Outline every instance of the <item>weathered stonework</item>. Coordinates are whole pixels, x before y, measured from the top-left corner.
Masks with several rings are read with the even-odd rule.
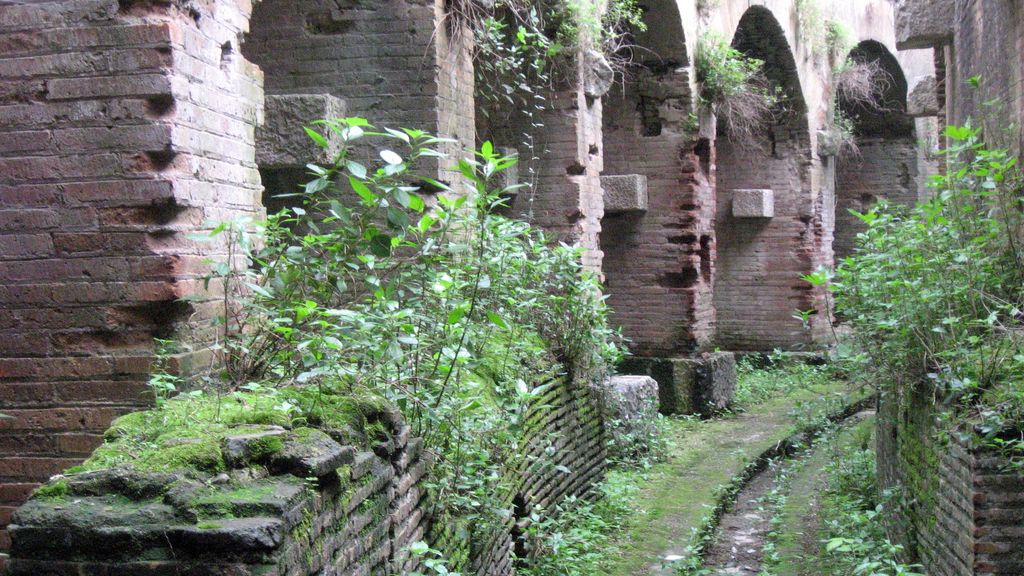
[[[768,189],[740,189],[728,191],[732,194],[732,216],[736,218],[772,218],[774,215],[774,195],[772,190]]]
[[[648,375],[658,382],[659,409],[662,414],[698,414],[708,416],[728,408],[734,397],[736,378],[736,357],[730,352],[713,352],[690,358],[632,358],[625,361],[621,368],[624,373]]]
[[[128,468],[74,474],[55,480],[13,515],[10,576],[75,573],[82,576],[190,574],[216,576],[233,575],[321,576],[357,574],[406,574],[417,568],[417,559],[409,554],[408,546],[424,537],[428,510],[422,483],[430,462],[419,438],[410,438],[410,429],[396,413],[382,421],[388,436],[372,446],[343,445],[324,432],[253,427],[225,439],[225,451],[233,446],[236,466],[227,473],[213,477],[195,472],[141,473]],[[256,451],[244,459],[245,446],[269,435],[281,435],[283,448],[270,454]]]
[[[896,44],[899,49],[928,48],[949,43],[952,39],[956,12],[955,5],[958,0],[900,0],[897,7],[896,18]]]
[[[454,162],[479,137],[469,32],[449,29],[444,0],[292,0],[173,2],[94,0],[0,1],[0,334],[0,411],[15,418],[0,421],[0,527],[36,484],[90,454],[111,418],[145,404],[154,338],[187,334],[197,345],[173,358],[171,368],[184,374],[208,372],[217,360],[204,344],[213,338],[207,320],[217,314],[215,282],[208,302],[177,300],[200,292],[208,261],[225,258],[225,245],[188,239],[220,220],[260,217],[274,194],[295,191],[308,162],[326,159],[302,134],[301,126],[323,115],[359,114],[382,126],[421,128],[453,139],[448,158],[426,167],[430,175],[461,189]],[[533,148],[520,147],[520,172],[502,183],[533,183],[512,199],[510,213],[526,216],[561,240],[581,244],[585,266],[603,275],[613,316],[638,355],[672,359],[711,350],[816,347],[824,334],[822,321],[805,332],[792,311],[825,306],[820,290],[809,288],[798,277],[831,262],[832,234],[846,212],[832,213],[833,186],[841,206],[857,200],[868,187],[911,193],[903,175],[913,173],[913,138],[867,146],[862,166],[833,161],[818,136],[831,99],[825,71],[797,32],[787,1],[724,0],[718,14],[704,22],[738,45],[769,63],[769,77],[800,105],[751,143],[732,143],[709,109],[695,107],[691,52],[698,38],[694,2],[645,1],[647,30],[637,34],[637,60],[619,84],[602,57],[590,53],[543,97],[549,106],[528,120],[513,118],[498,146],[517,146],[524,131],[534,138]],[[958,51],[944,51],[936,60],[936,105],[958,119],[972,109],[962,87],[967,77],[981,75],[984,89],[1012,99],[1019,126],[1020,95],[1013,93],[1021,49],[1020,16],[1009,3],[956,1]],[[567,477],[539,468],[526,495],[547,506],[564,494],[584,493],[603,467],[599,417],[588,407],[585,388],[564,388],[554,409],[536,414],[545,435],[555,426],[575,453],[558,460],[574,473]],[[879,39],[893,50],[892,5],[886,0],[829,0],[828,7],[862,39]],[[773,189],[774,218],[734,219],[728,190]],[[478,565],[502,574],[514,543],[509,534],[479,548],[496,552]],[[635,174],[628,202],[602,197],[602,178]],[[538,431],[536,455],[544,459],[544,435]],[[854,228],[837,232],[837,250]],[[720,399],[691,399],[689,409]]]
[[[647,210],[648,204],[647,177],[643,175],[635,174],[631,175],[601,176],[601,184],[603,192],[605,214],[618,214],[634,212],[643,212]]]
[[[262,168],[303,167],[308,163],[328,164],[342,148],[340,136],[329,130],[318,130],[330,143],[326,149],[316,144],[301,128],[316,119],[347,117],[345,101],[329,94],[276,94],[267,96],[265,100],[265,122],[257,128],[255,135],[257,146],[256,161]]]

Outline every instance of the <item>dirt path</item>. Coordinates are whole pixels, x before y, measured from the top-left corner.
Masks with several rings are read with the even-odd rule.
[[[822,573],[816,565],[821,548],[817,516],[818,495],[825,485],[824,468],[830,459],[831,442],[821,442],[763,470],[741,489],[731,509],[722,516],[713,541],[706,547],[703,564],[715,576],[760,574],[764,566],[766,543],[774,527],[775,533],[771,537],[776,547],[771,573],[781,576],[816,576]],[[849,434],[852,429],[873,416],[873,412],[862,411],[844,420],[832,438],[834,442]],[[776,490],[782,503],[776,509],[767,497]]]
[[[707,547],[704,558],[704,566],[715,570],[714,574],[719,575],[733,574],[756,575],[761,569],[764,553],[765,538],[771,529],[772,510],[765,506],[763,499],[771,492],[776,480],[772,469],[766,469],[753,478],[740,492],[732,509],[721,518],[715,540]]]
[[[670,576],[676,573],[679,563],[672,561],[690,556],[697,541],[722,502],[728,500],[728,493],[762,455],[777,448],[799,431],[801,424],[794,420],[794,413],[831,413],[854,401],[845,383],[835,383],[811,387],[763,403],[750,412],[730,417],[706,421],[678,420],[673,423],[674,441],[667,460],[653,467],[636,501],[636,513],[615,546],[621,553],[600,572],[608,576]]]

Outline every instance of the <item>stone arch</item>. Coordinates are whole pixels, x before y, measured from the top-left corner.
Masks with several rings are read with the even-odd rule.
[[[605,204],[601,238],[607,289],[614,320],[630,339],[635,354],[664,355],[687,353],[710,344],[713,313],[711,306],[713,235],[712,230],[713,196],[702,158],[709,159],[709,145],[699,146],[685,34],[677,3],[672,0],[651,0],[643,3],[647,30],[636,34],[625,73],[605,97],[603,104],[604,171],[602,177]]]
[[[880,71],[878,107],[870,106],[844,98],[841,90],[836,105],[851,122],[857,150],[840,149],[836,164],[836,212],[833,246],[834,258],[837,263],[853,251],[857,234],[863,229],[863,223],[849,211],[864,211],[883,198],[895,203],[913,205],[919,198],[919,175],[918,154],[914,119],[907,114],[908,83],[896,58],[883,44],[873,40],[865,40],[851,50],[847,58],[854,63],[876,62]]]
[[[764,73],[780,95],[771,121],[756,132],[751,141],[738,142],[730,137],[728,124],[719,122],[716,144],[716,227],[717,254],[714,289],[718,345],[726,349],[743,350],[794,349],[814,343],[814,333],[793,319],[794,310],[814,308],[815,296],[799,278],[817,266],[822,240],[821,210],[815,204],[811,175],[812,157],[807,110],[794,57],[783,30],[769,9],[756,5],[743,13],[731,45],[746,56],[764,61]]]

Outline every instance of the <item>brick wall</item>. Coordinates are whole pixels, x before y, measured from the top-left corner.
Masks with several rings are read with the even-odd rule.
[[[603,214],[603,201],[600,177],[603,167],[601,124],[602,104],[600,99],[587,96],[581,87],[566,88],[545,94],[547,106],[532,118],[515,117],[510,120],[516,128],[513,133],[530,130],[535,136],[534,150],[520,149],[520,157],[528,160],[519,170],[533,187],[521,191],[512,202],[511,212],[530,221],[551,234],[554,239],[572,244],[578,242],[583,249],[583,263],[590,270],[601,270],[602,255],[599,239]],[[538,125],[532,128],[529,121]]]
[[[257,463],[243,462],[230,472],[231,482],[199,482],[173,474],[147,474],[122,470],[87,473],[67,477],[68,495],[63,501],[34,498],[16,513],[9,571],[10,576],[52,574],[153,576],[184,573],[200,576],[271,574],[282,576],[336,576],[358,574],[408,574],[419,567],[407,548],[424,536],[426,517],[423,479],[430,461],[419,438],[410,438],[411,430],[397,413],[383,413],[375,422],[388,434],[384,442],[340,445],[324,432],[291,433],[275,427],[249,427],[234,438],[236,446],[265,433],[285,438],[279,460],[259,475],[241,468]],[[103,508],[102,521],[94,521],[97,506]]]
[[[0,422],[0,526],[5,526],[13,506],[21,502],[33,485],[88,455],[111,418],[147,401],[144,387],[153,353],[153,336],[170,337],[193,328],[201,339],[205,320],[216,312],[210,305],[175,302],[198,288],[206,257],[218,258],[224,247],[189,241],[186,234],[204,229],[205,222],[259,214],[259,180],[253,161],[252,133],[261,111],[260,73],[238,56],[238,39],[248,19],[243,7],[225,1],[191,5],[104,0],[79,0],[72,2],[6,3],[0,6],[0,274],[5,281],[0,289],[0,409],[13,418]],[[204,370],[212,354],[195,350],[176,358],[181,371]]]
[[[820,297],[799,277],[814,270],[824,259],[823,195],[813,194],[811,172],[814,159],[811,153],[807,114],[792,53],[778,23],[767,9],[754,6],[742,17],[732,45],[748,56],[765,61],[764,71],[770,82],[781,90],[784,111],[778,111],[771,126],[755,134],[753,141],[731,141],[726,123],[720,121],[717,141],[716,218],[717,255],[713,301],[717,312],[717,344],[731,350],[762,350],[808,346],[826,329],[826,321],[813,321],[811,330],[806,330],[793,316],[794,311],[820,307]],[[733,191],[739,189],[772,189],[774,199],[774,216],[770,218],[736,218],[732,212]]]
[[[265,0],[256,5],[249,33],[242,51],[265,72],[267,94],[331,94],[345,101],[349,115],[366,117],[379,126],[418,128],[458,140],[446,148],[451,158],[443,161],[435,178],[456,184],[453,167],[462,154],[461,149],[474,145],[473,71],[470,56],[471,34],[461,27],[453,42],[449,30],[453,22],[443,17],[443,0],[342,0]]]
[[[689,115],[693,109],[687,67],[631,72],[625,86],[616,85],[606,98],[604,129],[605,174],[641,174],[647,178],[648,204],[647,211],[607,215],[602,222],[601,248],[605,255],[603,266],[613,321],[622,328],[634,353],[645,355],[667,355],[690,352],[709,345],[714,335],[714,309],[711,304],[715,251],[712,220],[716,203],[709,179],[711,146],[705,141],[700,143]],[[697,153],[705,149],[703,160]]]
[[[917,143],[912,139],[896,139],[874,138],[858,140],[859,153],[841,154],[837,161],[836,180],[836,220],[833,245],[836,262],[852,253],[858,233],[864,230],[865,226],[850,210],[863,212],[871,208],[878,200],[885,199],[891,203],[912,206],[922,198],[918,159],[919,153]]]
[[[936,408],[931,402],[932,394],[925,385],[905,397],[901,407],[889,389],[881,398],[877,438],[879,479],[881,487],[901,489],[908,504],[888,522],[892,534],[905,546],[909,559],[923,563],[925,573],[933,576],[1014,575],[1024,573],[1024,551],[1019,547],[1021,523],[1024,519],[1024,473],[1009,471],[1006,457],[989,450],[973,447],[952,437],[945,443],[938,442],[934,416]]]
[[[993,145],[1012,148],[1017,154],[1024,150],[1024,84],[1024,6],[1013,0],[956,0],[955,16],[953,21],[951,59],[947,72],[946,97],[950,123],[961,124],[973,117],[975,125],[984,124],[986,141]],[[980,87],[976,90],[968,85],[968,79],[980,76]],[[993,100],[999,103],[995,106],[982,104]]]

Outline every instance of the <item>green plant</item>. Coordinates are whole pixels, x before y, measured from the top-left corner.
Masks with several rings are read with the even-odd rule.
[[[723,38],[711,32],[706,32],[699,38],[695,58],[695,69],[701,105],[711,108],[722,120],[726,126],[730,140],[741,143],[750,140],[754,133],[771,121],[773,107],[777,104],[777,99],[763,71],[764,61],[747,57],[742,53],[726,44]]]
[[[531,516],[529,525],[524,536],[531,553],[523,562],[517,573],[527,576],[586,576],[600,572],[601,564],[616,553],[611,536],[621,529],[632,513],[631,501],[638,489],[638,477],[635,472],[612,472],[598,487],[599,498],[592,502],[569,497],[551,511],[535,510]]]
[[[581,386],[604,379],[608,364],[620,355],[596,278],[582,268],[578,248],[552,244],[527,223],[499,216],[505,192],[492,186],[494,176],[517,161],[499,156],[489,142],[458,165],[468,193],[454,194],[443,184],[414,172],[418,160],[440,156],[434,147],[443,141],[417,130],[377,130],[362,118],[317,121],[306,131],[312,140],[327,149],[329,135],[343,142],[342,148],[327,166],[309,165],[312,178],[295,196],[297,205],[254,225],[221,224],[209,235],[235,244],[251,266],[214,268],[209,284],[231,287],[220,323],[229,327],[223,345],[229,366],[223,373],[229,398],[244,391],[276,407],[272,418],[299,419],[310,426],[330,416],[332,399],[370,393],[399,408],[436,460],[427,484],[432,505],[466,521],[481,538],[504,525],[514,484],[509,471],[519,469],[527,436],[526,414],[551,385]],[[294,385],[310,396],[314,410],[284,392]],[[372,426],[365,427],[367,437],[376,434]]]
[[[828,50],[829,58],[833,62],[837,59],[846,55],[853,46],[853,36],[850,30],[841,21],[834,19],[829,19],[826,26],[825,43]]]
[[[894,492],[877,492],[874,453],[861,446],[832,445],[832,459],[826,467],[827,487],[819,507],[820,521],[825,538],[823,552],[827,559],[828,576],[923,576],[920,565],[909,565],[901,562],[902,547],[891,542],[886,535],[884,519],[899,502]]]
[[[954,412],[952,426],[964,426],[989,440],[1015,437],[1024,422],[1024,356],[1018,332],[1021,322],[1024,253],[1022,253],[1020,184],[1016,160],[1006,150],[990,150],[982,143],[980,131],[969,125],[945,129],[951,146],[943,153],[948,166],[945,174],[933,178],[934,197],[909,210],[881,203],[865,214],[856,214],[868,227],[858,238],[858,251],[839,266],[833,287],[838,307],[856,330],[857,338],[879,380],[892,383],[891,401],[902,403],[922,383],[929,382],[937,402]]]

